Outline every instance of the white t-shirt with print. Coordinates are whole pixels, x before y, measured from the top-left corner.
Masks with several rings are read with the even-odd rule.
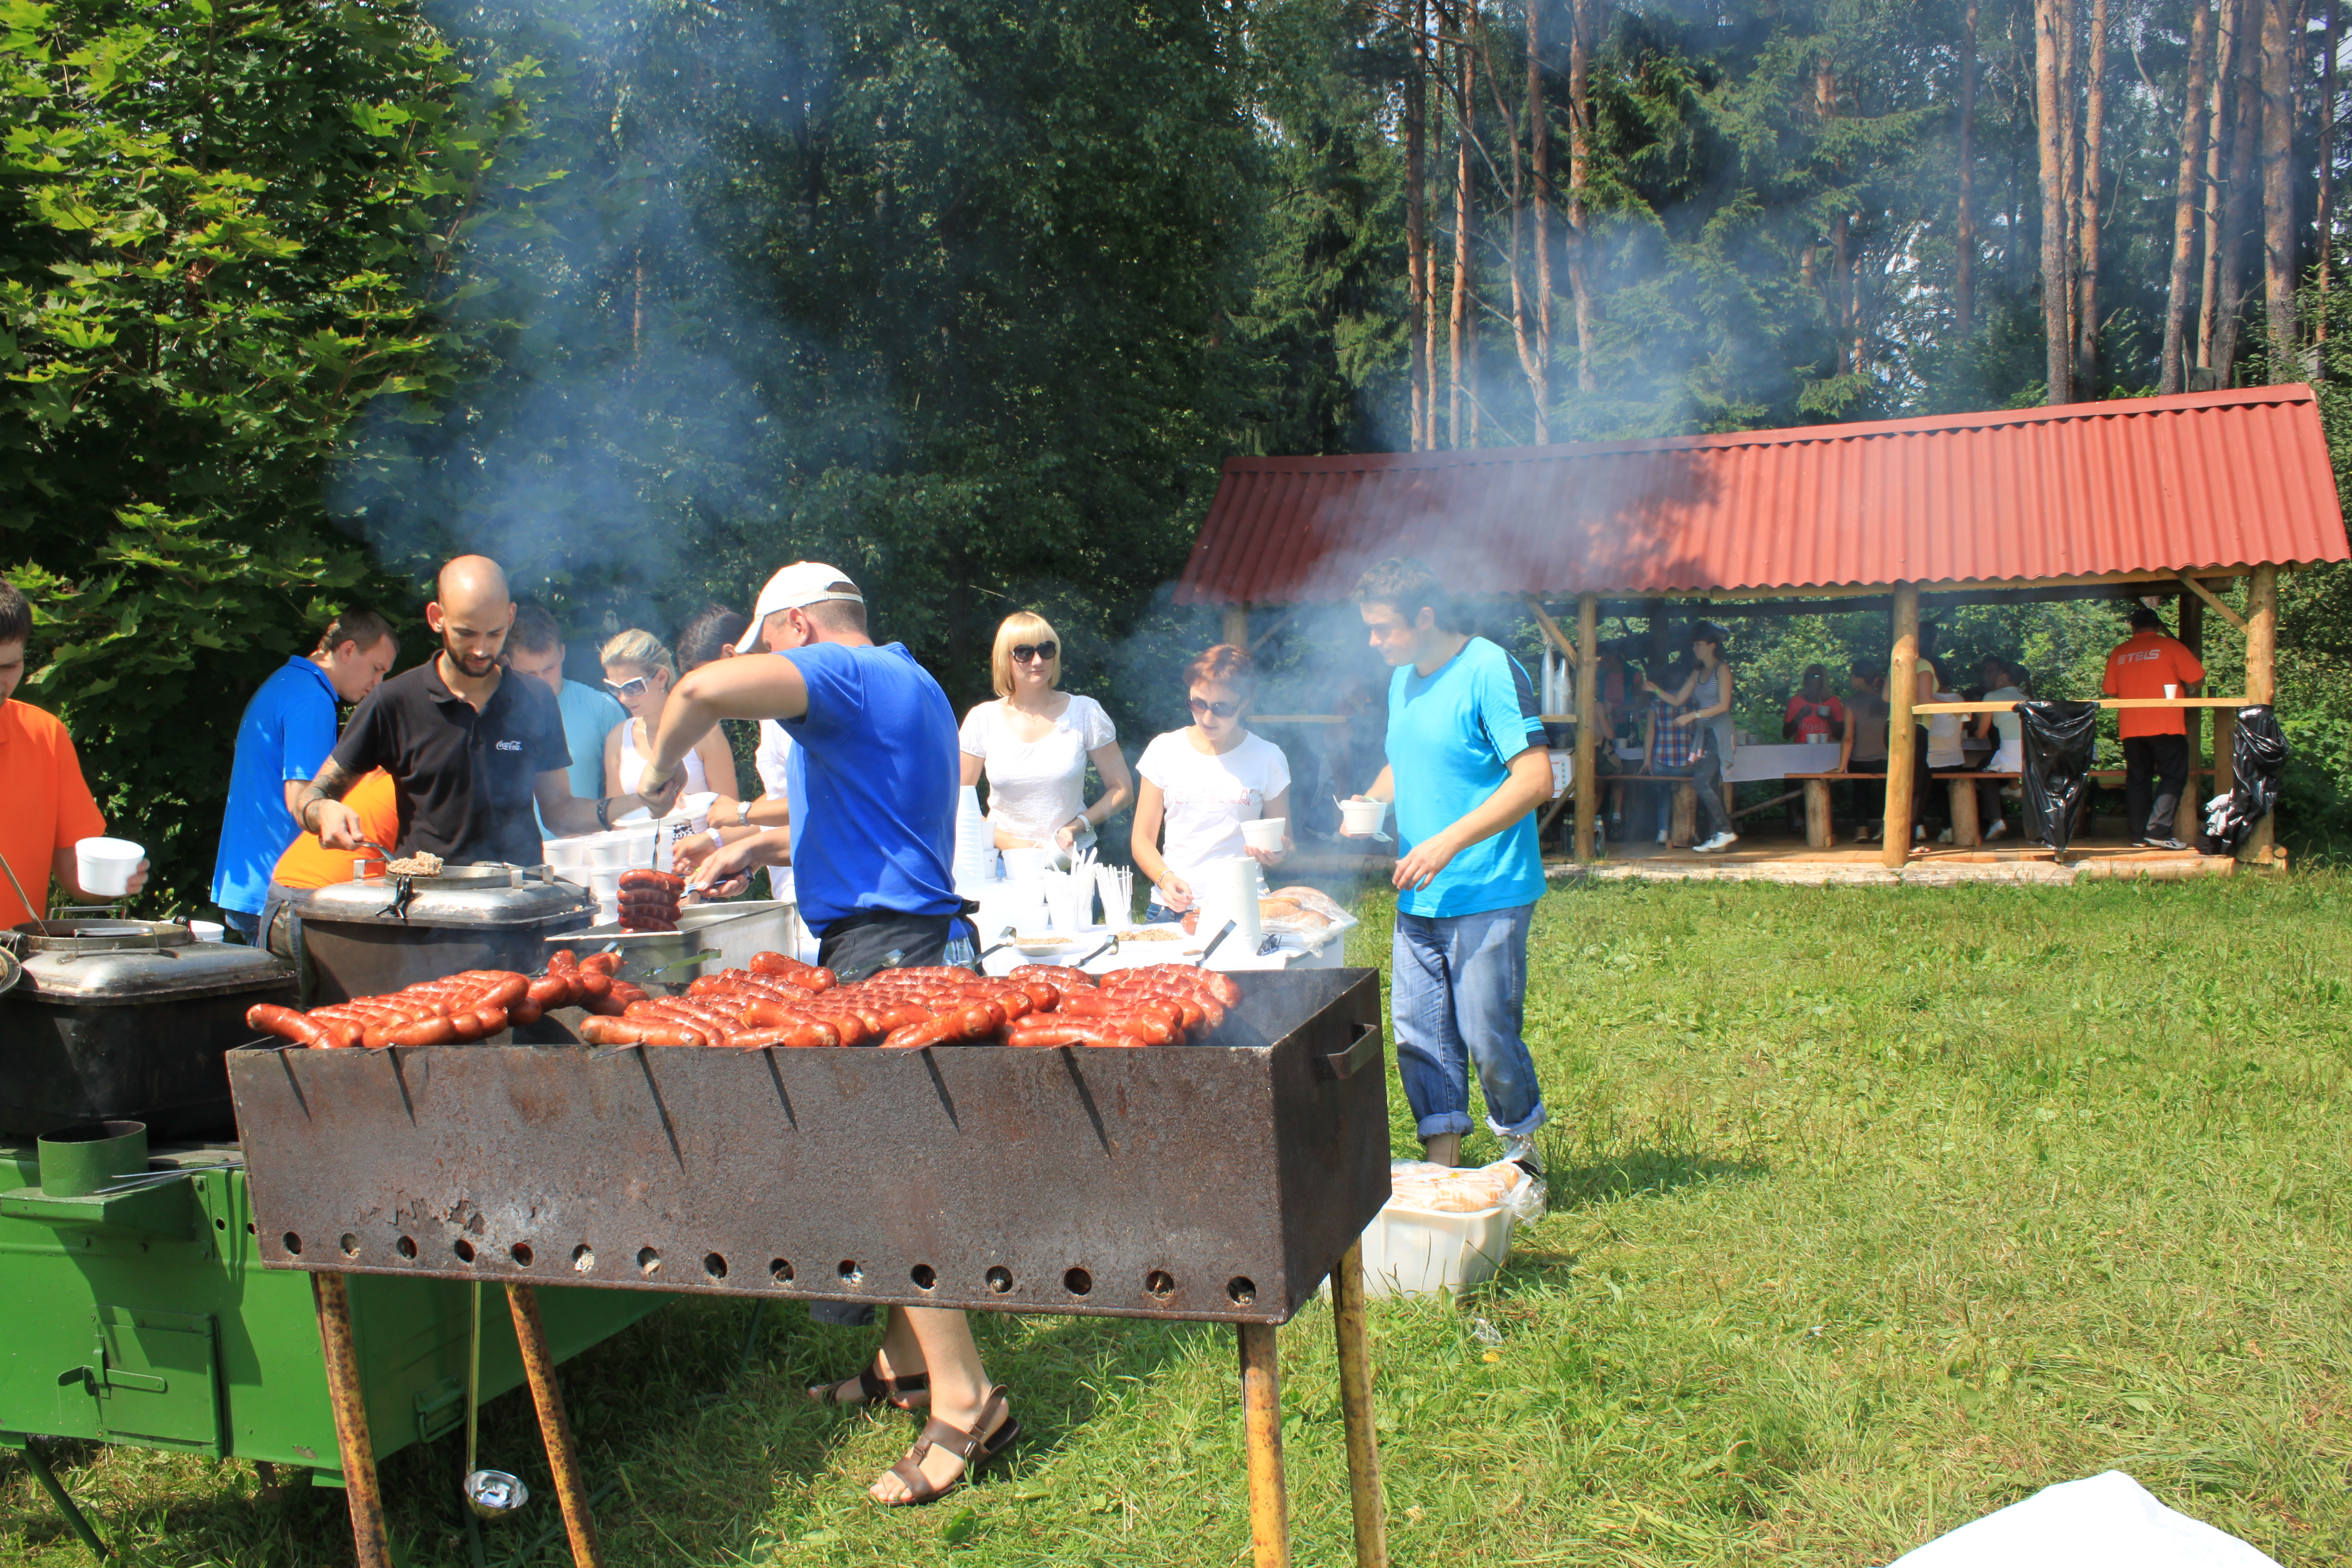
[[[1190,883],[1198,867],[1244,853],[1240,824],[1263,816],[1266,803],[1289,789],[1292,775],[1282,750],[1262,737],[1248,733],[1235,748],[1219,756],[1194,748],[1188,731],[1177,731],[1156,737],[1144,751],[1137,772],[1161,790],[1165,802],[1162,855],[1172,873]]]

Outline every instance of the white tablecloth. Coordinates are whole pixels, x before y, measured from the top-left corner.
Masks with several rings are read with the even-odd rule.
[[[1725,770],[1726,779],[1737,783],[1782,779],[1791,773],[1823,773],[1836,770],[1840,750],[1839,742],[1831,741],[1797,743],[1762,743],[1738,747],[1732,765]]]

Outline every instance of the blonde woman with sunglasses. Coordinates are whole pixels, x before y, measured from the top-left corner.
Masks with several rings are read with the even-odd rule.
[[[1286,827],[1280,851],[1246,848],[1240,824],[1263,817],[1288,818],[1291,777],[1286,756],[1276,745],[1247,731],[1243,722],[1255,697],[1255,674],[1250,654],[1235,645],[1218,645],[1193,660],[1183,672],[1192,725],[1154,738],[1137,764],[1141,782],[1130,838],[1134,862],[1152,881],[1146,920],[1171,920],[1192,907],[1195,896],[1190,879],[1202,865],[1244,854],[1266,866],[1280,864],[1293,847]]]
[[[606,690],[619,701],[629,716],[606,737],[604,764],[609,795],[635,795],[635,782],[641,774],[677,675],[671,651],[649,632],[632,628],[611,637],[600,650]],[[733,757],[722,731],[714,726],[683,759],[684,794],[715,793],[724,805],[713,804],[724,819],[735,817],[734,803],[740,799]],[[631,781],[627,789],[609,787],[621,780]]]
[[[1133,799],[1133,783],[1111,720],[1094,699],[1058,690],[1061,647],[1053,626],[1041,616],[1025,610],[1006,617],[998,628],[991,658],[995,700],[978,704],[968,712],[960,729],[961,783],[975,784],[985,772],[990,792],[989,816],[999,847],[1053,847],[1066,853],[1094,844],[1097,827]],[[1084,802],[1084,780],[1090,762],[1103,781],[1104,792],[1090,806]]]

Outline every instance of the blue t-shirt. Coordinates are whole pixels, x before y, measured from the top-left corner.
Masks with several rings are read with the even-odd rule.
[[[272,868],[302,829],[285,805],[284,784],[312,779],[336,743],[338,695],[323,670],[307,657],[297,657],[271,674],[249,700],[239,723],[212,889],[212,901],[221,909],[257,915],[263,910]]]
[[[610,731],[628,717],[620,703],[606,691],[567,679],[562,681],[558,700],[566,743],[572,760],[567,771],[573,798],[591,801],[604,795],[604,742]]]
[[[1497,645],[1474,636],[1455,657],[1425,679],[1409,663],[1392,673],[1385,749],[1394,782],[1399,854],[1444,829],[1484,803],[1508,776],[1508,761],[1544,740],[1539,706],[1527,671]],[[1433,918],[1474,914],[1533,903],[1546,886],[1533,813],[1510,827],[1460,852],[1426,888],[1399,894],[1398,908],[1403,913]]]
[[[869,909],[922,915],[953,914],[961,909],[950,869],[960,779],[957,722],[939,683],[898,643],[879,647],[821,643],[779,654],[797,666],[808,691],[808,712],[783,724],[796,745],[790,766],[794,882],[801,917],[818,933],[838,920]]]

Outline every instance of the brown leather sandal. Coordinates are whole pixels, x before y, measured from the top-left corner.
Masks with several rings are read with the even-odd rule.
[[[919,1439],[890,1470],[907,1487],[908,1495],[883,1507],[925,1505],[947,1495],[1011,1447],[1020,1434],[1020,1423],[1009,1415],[1006,1390],[999,1384],[992,1388],[972,1432],[959,1429],[936,1417],[928,1422]],[[933,1447],[945,1447],[963,1460],[962,1473],[942,1487],[934,1487],[919,1467]],[[1003,1423],[983,1439],[976,1435],[1001,1413]]]
[[[806,1385],[811,1401],[832,1405],[891,1404],[902,1409],[916,1409],[929,1405],[929,1384],[927,1373],[918,1373],[897,1378],[878,1376],[870,1363],[862,1369],[856,1379],[860,1398],[851,1399],[841,1396],[847,1382]]]

